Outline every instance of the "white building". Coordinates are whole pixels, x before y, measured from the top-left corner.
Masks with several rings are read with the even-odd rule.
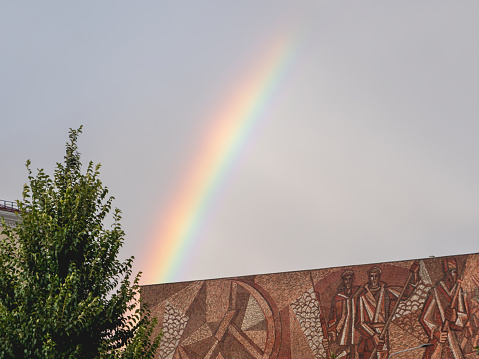
[[[3,217],[7,226],[16,226],[19,220],[19,218],[17,214],[18,212],[18,208],[16,203],[10,201],[0,200],[0,217]],[[3,230],[2,224],[0,222],[0,235]]]

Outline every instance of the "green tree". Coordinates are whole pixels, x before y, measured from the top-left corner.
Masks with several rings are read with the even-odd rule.
[[[81,170],[80,155],[77,148],[77,138],[83,127],[76,130],[71,129],[63,163],[57,163],[53,179],[41,169],[34,177],[27,160],[28,182],[24,187],[23,200],[18,202],[22,223],[13,229],[3,224],[6,238],[0,241],[0,358],[152,358],[157,349],[160,337],[152,335],[155,322],[145,306],[139,306],[139,275],[132,277],[132,257],[124,261],[118,260],[118,253],[124,241],[124,232],[120,224],[121,212],[117,209],[112,210],[113,197],[108,197],[108,190],[99,179],[99,166],[90,162],[84,174]],[[113,223],[110,229],[105,228],[104,222],[110,218]]]

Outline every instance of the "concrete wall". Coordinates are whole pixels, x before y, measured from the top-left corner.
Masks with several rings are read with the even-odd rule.
[[[479,344],[479,254],[457,256],[324,269],[189,282],[142,286],[142,297],[159,321],[158,329],[163,328],[164,335],[159,352],[159,358],[198,359],[292,358],[297,359],[341,357],[354,359],[386,358],[393,353],[428,343],[433,345],[393,356],[398,359],[413,358],[478,358],[473,347]]]

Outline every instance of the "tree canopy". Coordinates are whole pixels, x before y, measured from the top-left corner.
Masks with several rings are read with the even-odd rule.
[[[152,358],[159,344],[159,336],[151,337],[155,323],[145,306],[139,306],[139,275],[132,276],[133,256],[121,262],[117,257],[125,237],[121,224],[121,210],[112,207],[113,197],[108,197],[108,188],[104,186],[99,178],[100,165],[89,163],[84,174],[76,141],[83,128],[70,131],[63,163],[57,163],[53,178],[40,168],[34,176],[27,160],[28,182],[23,189],[23,200],[18,202],[21,223],[15,227],[8,227],[3,223],[5,238],[0,241],[0,358]],[[105,222],[109,219],[113,222],[111,228],[106,228]]]

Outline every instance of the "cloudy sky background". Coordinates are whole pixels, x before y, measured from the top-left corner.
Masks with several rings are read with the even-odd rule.
[[[126,240],[121,256],[135,255],[135,270],[144,272],[142,284],[158,282],[150,253],[160,239],[154,236],[195,156],[212,123],[212,115],[264,57],[264,51],[282,35],[290,36],[292,59],[276,90],[215,198],[191,254],[176,257],[181,266],[171,279],[175,281],[330,267],[334,266],[477,252],[479,231],[479,21],[478,1],[272,1],[202,1],[28,2],[0,2],[0,129],[2,145],[0,199],[18,199],[27,176],[24,164],[27,159],[52,173],[55,162],[62,160],[69,127],[85,126],[79,142],[84,161],[102,162],[102,178],[122,211]]]

